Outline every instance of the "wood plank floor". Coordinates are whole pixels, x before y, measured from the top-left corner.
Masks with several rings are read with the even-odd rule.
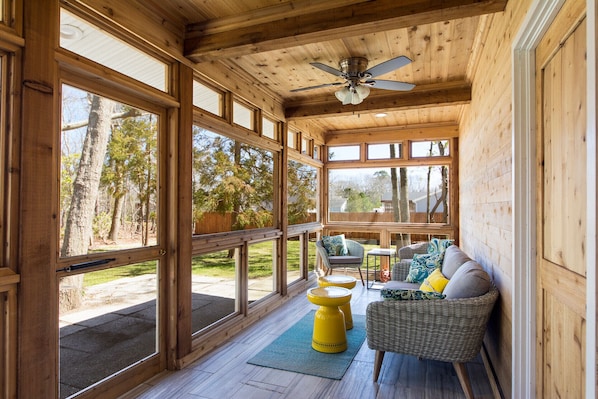
[[[294,298],[264,319],[233,338],[226,344],[182,370],[164,372],[121,397],[121,399],[143,398],[150,399],[190,398],[195,399],[279,399],[283,398],[296,399],[336,398],[341,399],[357,398],[362,399],[410,398],[417,399],[465,398],[451,363],[421,360],[414,357],[390,353],[386,354],[378,383],[372,381],[374,352],[367,347],[366,340],[342,380],[334,380],[250,365],[247,361],[310,310],[317,308],[302,295]],[[467,365],[474,392],[476,398],[494,398],[480,355],[476,360]],[[359,284],[353,290],[352,309],[354,314],[364,314],[368,303],[379,299],[380,291],[375,289],[367,290]]]

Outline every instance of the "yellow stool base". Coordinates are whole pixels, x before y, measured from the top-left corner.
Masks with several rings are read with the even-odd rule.
[[[354,288],[356,285],[356,280],[354,277],[343,275],[329,275],[323,276],[318,278],[318,283],[320,287],[328,287],[332,286],[345,288],[350,289]],[[345,317],[345,327],[347,331],[353,328],[353,324],[352,313],[350,303],[349,301],[347,304],[339,306],[339,308],[343,313]]]
[[[312,338],[312,348],[317,351],[327,353],[337,353],[347,350],[345,316],[339,307],[348,303],[351,298],[351,293],[348,289],[340,287],[318,287],[309,289],[307,293],[308,300],[313,303],[320,306],[315,315],[314,320],[314,326]]]

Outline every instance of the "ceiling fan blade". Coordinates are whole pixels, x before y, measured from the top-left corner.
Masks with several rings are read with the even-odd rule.
[[[330,83],[313,86],[295,89],[289,90],[292,92],[297,92],[315,89],[326,87],[334,86],[343,85],[346,83],[344,82],[336,82],[334,83]]]
[[[400,68],[412,62],[408,57],[404,56],[400,56],[386,61],[374,66],[370,69],[366,70],[364,74],[368,74],[372,77],[374,77],[385,74]]]
[[[399,91],[407,91],[412,90],[415,86],[414,84],[403,82],[398,81],[382,80],[368,80],[363,83],[374,88],[381,89]]]
[[[344,77],[344,75],[342,71],[336,69],[329,66],[328,65],[317,62],[313,62],[309,64],[321,70],[339,77]]]

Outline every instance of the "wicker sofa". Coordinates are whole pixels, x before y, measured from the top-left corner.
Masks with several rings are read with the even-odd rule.
[[[366,312],[367,347],[376,351],[373,376],[374,382],[378,379],[384,355],[387,351],[453,363],[461,385],[467,398],[474,398],[465,363],[475,358],[480,351],[490,314],[498,297],[498,291],[487,274],[478,263],[472,260],[456,246],[452,244],[444,253],[441,270],[442,274],[449,278],[449,283],[443,291],[451,290],[444,299],[430,300],[421,299],[413,300],[383,300],[369,303]],[[398,276],[401,280],[388,282],[382,290],[418,290],[420,285],[416,283],[404,282],[410,267],[400,262],[394,266],[393,276]]]

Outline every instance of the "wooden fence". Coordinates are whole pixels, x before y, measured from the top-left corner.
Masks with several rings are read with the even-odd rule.
[[[203,214],[201,218],[195,221],[194,234],[210,234],[231,231],[232,221],[232,213],[207,212]],[[330,222],[345,222],[390,223],[394,221],[392,213],[388,212],[374,212],[364,213],[356,212],[352,213],[348,212],[332,212],[329,217]],[[379,241],[379,234],[375,233],[357,232],[346,232],[347,238]],[[412,212],[410,216],[410,223],[426,223],[426,212]],[[428,236],[412,234],[411,241],[423,241],[428,239]],[[315,222],[315,215],[310,214],[304,223]],[[442,213],[435,213],[435,220],[442,220]],[[254,226],[248,226],[244,229],[249,229],[254,228]]]

